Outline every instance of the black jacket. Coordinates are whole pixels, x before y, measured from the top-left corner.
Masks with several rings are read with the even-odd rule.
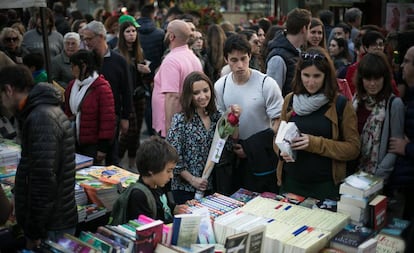
[[[266,60],[266,67],[268,62],[272,57],[277,55],[281,57],[284,61],[287,67],[286,79],[282,89],[282,94],[284,98],[292,89],[291,81],[292,82],[295,72],[296,63],[299,57],[299,52],[287,39],[284,33],[280,32],[280,33],[276,34],[274,39],[270,42],[268,46],[269,50],[269,53]]]
[[[157,68],[160,66],[161,62],[165,49],[164,43],[164,39],[165,33],[163,29],[157,28],[154,22],[151,18],[146,17],[142,17],[137,20],[141,27],[138,29],[139,35],[139,39],[144,53],[145,59],[151,61],[150,67],[151,71],[147,78],[153,79]]]
[[[75,149],[73,131],[69,121],[60,107],[59,92],[47,84],[39,83],[31,90],[24,106],[17,115],[21,137],[21,159],[17,171],[15,181],[15,208],[17,221],[22,227],[27,237],[33,239],[46,238],[48,230],[61,230],[75,227],[78,219],[74,193],[75,179]]]

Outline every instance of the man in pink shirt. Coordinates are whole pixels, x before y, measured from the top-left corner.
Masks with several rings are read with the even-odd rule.
[[[181,110],[180,99],[184,78],[190,73],[194,71],[202,71],[202,66],[199,60],[187,44],[189,38],[192,32],[187,23],[181,20],[173,20],[168,25],[165,37],[166,42],[169,44],[170,51],[162,62],[158,71],[154,79],[154,86],[152,98],[152,106],[153,128],[160,136],[165,137],[170,125],[173,115]]]

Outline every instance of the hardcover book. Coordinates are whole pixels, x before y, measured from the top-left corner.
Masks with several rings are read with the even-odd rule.
[[[152,222],[144,225],[142,225],[136,228],[136,246],[137,252],[144,253],[153,253],[158,243],[162,241],[163,220],[156,220]]]
[[[368,205],[369,213],[369,218],[368,222],[369,227],[370,227],[377,231],[383,228],[387,222],[386,212],[387,206],[387,197],[383,195],[377,195],[373,200],[369,202],[369,207]]]

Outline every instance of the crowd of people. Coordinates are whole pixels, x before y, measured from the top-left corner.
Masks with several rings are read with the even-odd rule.
[[[83,14],[78,11],[65,12],[62,3],[56,2],[51,9],[47,8],[44,28],[38,11],[27,10],[30,18],[25,24],[23,17],[11,19],[3,24],[0,34],[0,81],[2,124],[9,124],[17,130],[17,141],[21,144],[22,153],[16,176],[14,212],[25,238],[19,246],[31,249],[39,246],[42,239],[55,240],[64,233],[75,233],[77,216],[74,195],[75,173],[75,152],[93,157],[95,165],[117,165],[141,175],[139,182],[149,189],[155,200],[156,209],[149,208],[147,193],[138,187],[128,191],[129,201],[125,207],[128,218],[143,214],[169,222],[173,214],[186,212],[185,202],[193,200],[196,192],[231,194],[241,187],[257,192],[292,193],[320,199],[339,199],[339,183],[348,175],[359,170],[381,177],[385,183],[384,192],[389,198],[390,215],[413,221],[414,206],[409,197],[414,187],[414,41],[397,46],[391,35],[376,25],[361,25],[363,12],[357,8],[350,8],[344,13],[343,22],[334,25],[334,14],[328,10],[312,13],[305,9],[295,8],[290,11],[283,25],[274,25],[265,17],[248,26],[236,26],[227,22],[212,24],[205,31],[199,27],[199,17],[183,12],[177,7],[172,7],[161,22],[156,22],[157,10],[153,5],[143,5],[139,13],[123,12]],[[228,138],[220,160],[210,179],[202,176],[218,121],[227,111],[238,117],[238,130]],[[273,142],[281,120],[295,123],[301,134],[290,143],[296,157],[280,152]],[[10,215],[11,206],[0,188],[1,223]],[[52,65],[46,70],[42,35],[45,30],[47,34]],[[149,138],[143,141],[141,128],[145,122]],[[3,138],[16,138],[2,131]],[[397,49],[401,59],[394,58]],[[120,162],[126,154],[127,163]]]

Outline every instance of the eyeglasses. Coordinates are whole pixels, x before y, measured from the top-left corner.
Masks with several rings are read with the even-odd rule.
[[[374,43],[369,46],[376,47],[384,47],[385,46],[384,43],[380,42],[378,43]]]
[[[325,56],[321,54],[317,53],[302,53],[301,56],[304,61],[310,60],[319,61],[324,60],[325,58]]]
[[[18,41],[18,37],[8,37],[4,39],[4,41],[9,42],[11,42]]]
[[[87,42],[89,42],[95,38],[97,36],[92,36],[94,37],[83,37],[83,40]]]

